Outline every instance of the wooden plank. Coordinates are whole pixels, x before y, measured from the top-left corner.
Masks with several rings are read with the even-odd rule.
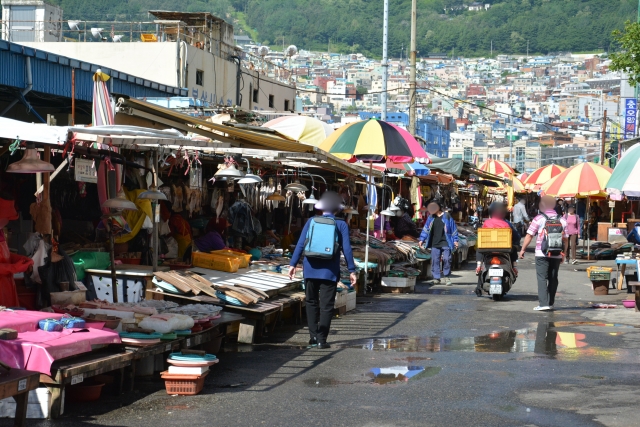
[[[253,293],[247,289],[233,286],[223,286],[217,285],[216,287],[221,290],[235,292],[233,293],[245,295],[246,297],[251,298],[253,304],[259,302],[262,298]]]
[[[240,327],[237,341],[240,343],[253,344],[254,340],[254,335],[256,324],[256,320],[245,320],[240,323]]]
[[[193,290],[187,285],[180,280],[176,280],[174,276],[168,273],[162,272],[155,272],[155,276],[168,283],[174,286],[179,290],[185,293],[189,293]]]
[[[203,295],[195,296],[187,296],[174,294],[166,292],[162,292],[154,290],[147,289],[146,292],[155,295],[163,297],[162,299],[166,299],[170,300],[172,299],[187,300],[193,302],[214,304],[215,305],[223,306],[226,304],[216,297],[216,298],[208,296]]]
[[[261,295],[266,299],[270,298],[269,297],[269,295],[262,291],[254,287],[242,283],[238,283],[234,285],[234,286],[248,289],[254,293],[260,294]]]

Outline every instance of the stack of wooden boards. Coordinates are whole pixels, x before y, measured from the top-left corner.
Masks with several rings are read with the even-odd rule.
[[[226,296],[236,299],[246,305],[253,305],[270,297],[263,291],[247,285],[241,284],[236,284],[233,286],[215,284],[195,273],[185,270],[176,270],[165,272],[156,272],[154,273],[157,278],[172,285],[181,292],[185,294],[192,293],[197,296],[202,293],[214,298],[218,297],[215,291],[220,292]]]

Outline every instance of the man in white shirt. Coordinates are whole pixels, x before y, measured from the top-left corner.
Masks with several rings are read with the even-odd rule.
[[[527,229],[527,224],[530,220],[526,210],[525,197],[520,197],[518,202],[513,208],[513,222],[521,236],[524,236]]]

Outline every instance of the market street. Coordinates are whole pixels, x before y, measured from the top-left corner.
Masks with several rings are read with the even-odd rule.
[[[278,330],[288,332],[269,337],[273,345],[229,346],[207,379],[203,392],[197,396],[167,396],[161,380],[137,380],[136,392],[116,398],[104,393],[100,404],[73,405],[59,421],[30,421],[31,426],[68,425],[151,426],[191,425],[226,426],[272,425],[419,426],[431,425],[544,426],[577,425],[637,426],[640,334],[640,316],[631,309],[595,310],[588,307],[593,302],[619,302],[625,296],[612,289],[609,296],[595,297],[585,271],[587,261],[576,266],[562,265],[559,294],[555,312],[532,312],[536,304],[534,271],[530,256],[520,264],[520,277],[511,295],[499,303],[473,295],[473,271],[458,271],[452,287],[417,285],[416,294],[377,294],[371,298],[359,298],[356,310],[332,322],[331,348],[326,350],[306,349],[307,331],[286,325]],[[392,371],[411,378],[394,382]],[[597,264],[612,265],[612,261],[602,261]]]

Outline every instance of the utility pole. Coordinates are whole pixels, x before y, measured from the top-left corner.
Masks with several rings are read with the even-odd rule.
[[[381,119],[386,122],[387,116],[387,94],[388,66],[388,30],[389,0],[384,0],[383,23],[383,54],[382,63],[383,71],[382,82],[381,105]]]
[[[603,123],[601,139],[600,162],[601,166],[602,165],[604,164],[605,144],[606,139],[607,119],[607,111],[605,108],[603,116]]]
[[[409,98],[410,98],[409,105],[409,131],[412,135],[416,136],[416,105],[417,101],[416,86],[416,73],[417,49],[416,45],[417,9],[417,0],[412,0],[411,21],[411,34],[410,57],[410,75]]]

